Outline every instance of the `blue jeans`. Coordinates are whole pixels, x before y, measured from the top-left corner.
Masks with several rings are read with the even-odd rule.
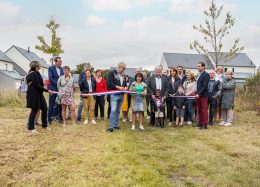
[[[193,109],[194,101],[196,100],[192,99],[187,99],[187,102],[185,108],[185,121],[191,121],[192,123],[193,119]]]
[[[54,115],[54,108],[55,102],[57,95],[55,94],[51,95],[53,96],[49,96],[49,101],[48,116],[48,122],[50,123],[52,122],[52,118]],[[61,112],[62,108],[61,110],[61,105],[57,105],[57,108],[59,120],[62,120],[62,116]]]
[[[121,94],[119,95],[111,95],[110,100],[111,107],[111,111],[109,120],[110,126],[109,128],[113,128],[118,127],[119,120],[120,114],[120,112],[124,96],[125,95]]]
[[[78,121],[82,120],[81,119],[83,106],[83,100],[81,96],[80,99],[79,106],[77,116]]]

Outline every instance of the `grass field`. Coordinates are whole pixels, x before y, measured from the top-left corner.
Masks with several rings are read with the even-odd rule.
[[[251,186],[260,186],[260,118],[250,111],[235,114],[235,125],[231,127],[215,127],[205,131],[200,131],[190,127],[179,128],[169,127],[162,129],[154,129],[145,124],[145,131],[131,131],[128,123],[121,124],[122,129],[113,133],[106,133],[107,122],[100,122],[95,126],[83,126],[75,127],[70,125],[62,127],[54,123],[49,132],[37,127],[41,134],[34,136],[29,136],[26,132],[26,117],[29,110],[22,108],[14,108],[2,107],[0,113],[0,186],[127,186]]]

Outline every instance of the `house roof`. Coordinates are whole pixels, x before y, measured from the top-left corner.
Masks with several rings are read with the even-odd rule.
[[[21,80],[23,77],[19,74],[13,71],[10,71],[0,70],[0,74],[1,73],[5,75],[14,79]]]
[[[11,62],[9,63],[14,63],[12,59],[11,59],[4,53],[0,50],[0,60],[2,61]]]
[[[132,76],[134,75],[136,69],[139,69],[137,68],[126,68],[124,72],[125,75]],[[112,70],[116,69],[116,67],[111,67],[110,70]],[[142,69],[140,66],[139,68],[142,70]]]
[[[253,67],[255,68],[256,66],[252,61],[247,55],[246,53],[238,53],[236,57],[229,62],[227,63],[224,62],[224,60],[221,60],[219,63],[219,65],[224,66],[241,67]],[[211,52],[209,54],[212,59],[215,60],[214,54],[215,53]],[[222,54],[224,57],[227,53],[228,52],[223,52]]]
[[[14,45],[12,47],[16,48],[21,54],[27,58],[30,62],[35,61],[40,62],[41,66],[45,68],[47,68],[51,66],[49,65],[41,58],[33,52],[31,51],[28,52],[28,50],[22,48]]]
[[[198,63],[200,62],[204,62],[206,66],[206,68],[211,69],[213,69],[214,68],[212,64],[204,55],[200,54],[195,54],[177,53],[163,53],[163,57],[164,57],[169,68],[170,67],[176,67],[180,65],[183,66],[184,69],[195,69]]]

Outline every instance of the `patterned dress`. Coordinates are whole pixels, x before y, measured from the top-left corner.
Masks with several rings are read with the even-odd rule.
[[[60,77],[57,83],[58,88],[59,92],[63,93],[59,95],[59,96],[61,100],[61,104],[68,105],[70,105],[74,104],[74,80],[72,76],[71,75],[69,80],[66,80],[65,75],[64,75]]]

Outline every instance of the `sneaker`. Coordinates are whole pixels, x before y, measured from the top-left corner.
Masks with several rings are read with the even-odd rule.
[[[31,130],[29,130],[29,132],[31,135],[35,135],[38,134],[38,131],[35,129]]]
[[[147,116],[146,119],[149,120],[150,118],[150,116]]]
[[[223,121],[218,124],[220,125],[224,125],[226,122]]]
[[[132,126],[131,130],[135,130],[135,125],[132,125]]]
[[[228,122],[223,125],[224,126],[232,126],[232,123]]]
[[[96,125],[97,124],[95,120],[94,119],[90,122],[94,125]]]
[[[107,132],[113,132],[113,128],[109,128],[108,127]]]
[[[72,123],[74,124],[72,125],[76,127],[78,125],[76,123]]]
[[[47,131],[51,131],[51,128],[47,126],[47,127],[43,129],[46,129]]]
[[[84,125],[87,125],[88,124],[88,120],[85,120],[84,123]]]
[[[193,122],[189,121],[188,120],[187,125],[192,125],[192,123]]]
[[[169,122],[168,126],[172,126],[172,122]]]
[[[127,120],[125,118],[121,121],[126,122]]]
[[[143,125],[141,125],[138,127],[142,130],[144,130],[144,129]]]

